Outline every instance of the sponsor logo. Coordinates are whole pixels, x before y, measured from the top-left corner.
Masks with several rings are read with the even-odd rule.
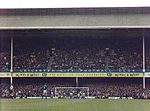
[[[112,75],[113,74],[109,72],[108,74],[107,72],[107,76],[111,77]]]
[[[42,73],[42,76],[45,77],[47,76],[47,73]]]

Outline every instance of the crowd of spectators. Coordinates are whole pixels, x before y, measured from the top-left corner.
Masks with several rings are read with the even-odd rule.
[[[45,69],[47,68],[48,60],[48,59],[45,55],[42,50],[37,50],[39,51],[35,51],[19,55],[13,57],[14,61],[14,68],[13,66],[14,70],[26,69],[30,69],[28,70],[33,69]]]
[[[89,85],[90,89],[90,95],[92,96],[96,96],[97,98],[101,98],[116,97],[129,97],[141,99],[144,98],[150,98],[150,88],[148,85],[147,88],[145,89],[144,90],[142,84],[138,85],[140,84],[128,84],[128,85],[125,83],[113,84],[114,83],[109,84],[111,83],[104,83],[106,84],[102,83],[104,84],[93,84]]]
[[[103,41],[103,40],[97,38],[92,41],[92,39],[86,41],[86,38],[79,40],[74,39],[64,40],[55,40],[55,43],[52,45],[45,45],[44,48],[39,45],[39,43],[34,42],[34,46],[32,46],[32,42],[29,44],[31,48],[27,48],[26,45],[21,46],[17,44],[14,48],[13,65],[13,69],[16,70],[37,70],[44,69],[49,70],[47,69],[54,70],[86,70],[90,69],[111,70],[142,70],[143,68],[143,62],[142,45],[137,46],[138,42],[129,39],[125,39],[126,41],[124,44],[124,38],[123,40],[120,38],[114,41],[108,40]],[[1,52],[0,53],[0,70],[9,70],[10,68],[10,51]],[[146,47],[146,69],[150,69],[150,56],[149,49],[150,48]],[[22,44],[20,43],[15,43],[18,44]],[[129,43],[127,42],[130,41]]]
[[[9,88],[10,88],[9,84],[4,82],[0,82],[0,97],[9,97]]]
[[[85,83],[81,83],[83,84],[78,86],[83,87],[87,87],[89,88],[89,92],[88,91],[86,88],[74,88],[70,89],[64,88],[59,88],[55,89],[55,87],[75,87],[75,85],[71,82],[64,80],[62,82],[55,81],[55,78],[54,81],[56,82],[47,82],[48,90],[48,97],[56,96],[59,97],[68,97],[72,94],[76,94],[77,97],[78,95],[78,93],[80,93],[87,97],[89,93],[89,95],[89,96],[97,98],[101,98],[118,97],[122,98],[123,97],[127,98],[131,97],[137,99],[141,99],[145,98],[146,99],[150,99],[150,84],[148,83],[147,82],[146,87],[144,90],[141,81],[142,80],[138,80],[137,82],[134,82],[134,79],[126,81],[122,80],[124,79],[119,79],[119,78],[114,80],[105,78],[106,79],[101,79],[97,78],[97,80],[95,80],[91,78],[92,82],[86,81],[86,79],[85,79],[81,81]],[[21,92],[22,93],[24,97],[42,97],[42,91],[43,93],[42,87],[43,87],[45,83],[44,79],[43,78],[43,82],[37,82],[39,83],[23,81],[22,83],[14,83],[14,88],[15,94],[17,97],[19,92]],[[0,86],[0,97],[9,97],[9,84],[7,83],[1,83]],[[121,81],[123,82],[118,82]],[[59,80],[61,81],[61,79]]]
[[[6,70],[9,71],[10,69],[10,56],[9,52],[5,51],[4,52],[0,52],[0,71]]]
[[[108,49],[111,51],[103,50],[90,49],[80,50],[76,50],[78,49],[72,50],[62,50],[58,49],[60,50],[55,50],[55,53],[50,57],[43,54],[42,53],[41,51],[33,52],[15,56],[13,57],[14,59],[14,70],[34,69],[48,69],[61,70],[65,69],[74,70],[96,69],[102,69],[121,70],[129,70],[127,69],[134,70],[138,70],[142,69],[142,54],[139,53],[135,51],[127,51],[118,49],[114,50],[115,49]],[[4,52],[0,53],[0,69],[3,70],[9,70],[10,68],[10,56],[7,52]],[[146,58],[146,65],[149,70],[150,68],[150,59],[148,55]],[[49,58],[50,59],[51,59],[50,64],[52,64],[48,66],[49,62]]]
[[[78,70],[82,70],[87,69],[85,70],[92,69],[102,69],[119,70],[126,70],[128,69],[133,70],[138,70],[142,69],[142,55],[138,52],[131,50],[130,51],[118,49],[110,49],[98,50],[93,48],[93,49],[75,50],[56,50],[52,57],[51,69],[59,69],[57,70],[66,69],[70,69],[70,70],[74,69]]]
[[[146,70],[147,68],[150,72],[150,50],[149,48],[146,52],[146,60],[145,58],[146,62]]]

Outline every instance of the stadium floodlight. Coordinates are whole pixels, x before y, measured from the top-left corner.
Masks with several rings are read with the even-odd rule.
[[[78,99],[84,99],[89,97],[89,87],[55,87],[55,97],[58,98],[63,98]]]

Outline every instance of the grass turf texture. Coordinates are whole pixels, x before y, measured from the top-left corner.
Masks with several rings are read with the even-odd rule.
[[[67,99],[13,99],[15,100],[7,99],[0,99],[0,111],[150,111],[150,100],[109,100],[91,99],[87,99],[81,100],[77,99],[73,100]]]

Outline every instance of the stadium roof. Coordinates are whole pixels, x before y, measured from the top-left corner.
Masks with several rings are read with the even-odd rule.
[[[110,28],[150,28],[150,21],[149,23],[150,17],[150,7],[120,7],[116,8],[62,8],[38,9],[0,9],[0,29],[88,29],[95,28],[93,29]]]
[[[104,7],[102,8],[31,8],[27,9],[29,8],[15,9],[0,9],[0,15],[32,15],[30,16],[37,15],[44,15],[42,16],[47,15],[92,15],[109,14],[150,14],[150,7]]]

